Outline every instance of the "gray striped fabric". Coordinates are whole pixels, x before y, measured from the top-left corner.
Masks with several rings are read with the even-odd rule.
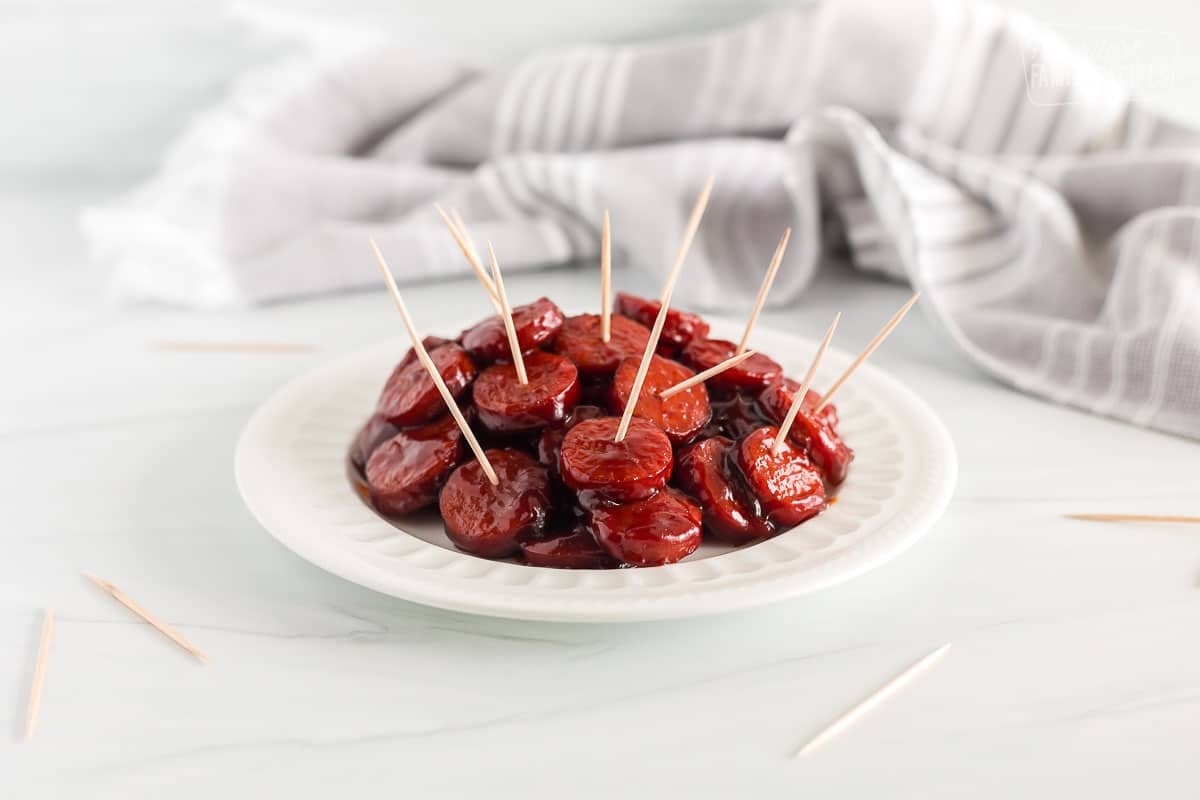
[[[491,240],[508,270],[597,258],[601,211],[611,208],[618,256],[658,274],[666,271],[694,196],[710,173],[717,187],[676,296],[678,304],[702,307],[749,304],[783,227],[798,229],[770,299],[777,305],[796,300],[829,247],[846,245],[861,269],[910,282],[927,292],[923,306],[981,367],[1016,387],[1071,405],[1187,436],[1200,437],[1200,135],[1149,112],[1029,20],[986,7],[934,2],[861,3],[854,0],[776,14],[716,35],[628,47],[581,47],[531,57],[504,73],[488,74],[375,42],[321,49],[245,79],[228,102],[199,119],[148,185],[85,218],[86,229],[119,294],[199,306],[256,303],[379,284],[364,241],[374,235],[406,281],[463,273],[467,267],[430,207],[433,201],[461,209],[476,241]],[[1035,87],[1029,80],[1033,62],[1067,66],[1066,79]]]

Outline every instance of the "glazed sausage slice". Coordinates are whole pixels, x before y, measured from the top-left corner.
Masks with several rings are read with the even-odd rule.
[[[705,530],[728,543],[739,544],[772,535],[773,527],[766,521],[756,500],[742,483],[741,477],[734,462],[737,446],[732,440],[724,437],[714,437],[696,443],[682,451],[677,458],[674,481],[683,491],[694,499],[702,510]]]
[[[559,462],[561,476],[566,486],[577,491],[589,490],[614,502],[625,502],[649,497],[665,486],[670,477],[673,464],[673,454],[670,440],[658,426],[637,417],[632,418],[626,437],[619,443],[613,441],[620,421],[614,416],[580,422],[565,435],[562,445]]]
[[[473,394],[478,420],[491,433],[524,433],[536,431],[564,421],[577,404],[580,396],[580,386],[576,367],[571,361],[560,355],[536,351],[523,357],[529,383],[519,384],[515,367],[511,364],[496,364],[482,371],[475,382]]]
[[[448,416],[434,423],[401,431],[377,447],[368,459],[364,470],[372,504],[381,514],[391,517],[403,516],[431,504],[436,500],[439,487],[463,456],[462,435],[452,418]]]
[[[824,510],[826,501],[821,473],[798,446],[788,440],[776,455],[771,452],[778,429],[772,426],[764,426],[745,437],[738,445],[737,464],[768,520],[781,528],[793,527]]]
[[[418,425],[433,419],[445,411],[444,403],[433,381],[422,365],[415,359],[397,366],[385,384],[377,405],[377,413],[398,427]],[[476,376],[476,365],[458,344],[448,343],[428,352],[452,395],[458,398]]]
[[[799,383],[790,379],[781,378],[768,385],[758,397],[758,402],[765,416],[776,425],[782,423],[800,387]],[[836,428],[839,420],[836,407],[832,403],[821,410],[820,417],[832,428]],[[801,406],[801,410],[811,413],[821,399],[821,395],[809,388]]]
[[[696,550],[702,539],[702,516],[699,508],[674,490],[665,490],[645,499],[622,504],[598,503],[590,506],[590,529],[597,542],[613,557],[625,563],[641,567],[658,566],[677,562]]]
[[[531,303],[513,308],[513,321],[519,344],[523,352],[534,350],[548,343],[556,336],[564,321],[564,317],[559,307],[543,296]],[[462,334],[462,345],[476,361],[482,364],[511,360],[510,347],[504,323],[499,316],[494,315],[483,320]]]
[[[432,352],[433,350],[446,344],[454,343],[457,344],[455,341],[435,336],[427,336],[422,338],[422,343],[427,352]],[[407,366],[408,364],[415,363],[417,359],[415,348],[409,347],[399,363],[399,366]]]
[[[600,315],[584,314],[566,318],[555,342],[554,350],[573,361],[584,378],[595,379],[611,376],[621,361],[627,357],[640,357],[644,351],[651,332],[643,325],[627,317],[616,315],[610,317],[610,338],[607,343],[602,341]]]
[[[744,361],[712,378],[706,383],[714,389],[731,392],[759,392],[773,381],[781,377],[783,372],[781,365],[761,353],[757,353]],[[736,344],[727,340],[711,339],[694,339],[684,348],[679,359],[698,372],[714,367],[736,354]]]
[[[649,420],[663,429],[674,444],[688,442],[709,422],[711,415],[707,390],[704,385],[697,385],[664,399],[658,396],[660,392],[694,375],[693,371],[677,362],[655,355],[651,360],[635,411],[636,416]],[[616,370],[611,389],[611,404],[615,413],[622,413],[629,401],[641,360],[640,356],[625,359]]]
[[[582,526],[578,526],[572,532],[564,535],[526,542],[521,547],[526,563],[535,566],[572,569],[607,569],[619,566],[619,562],[607,553],[596,541],[590,532]]]
[[[484,451],[499,479],[498,485],[492,485],[478,462],[473,459],[463,464],[451,474],[441,492],[439,506],[447,536],[455,545],[466,552],[486,558],[504,558],[519,553],[521,541],[538,537],[544,530],[551,506],[551,490],[547,470],[526,453],[507,448]]]
[[[708,324],[698,315],[673,309],[668,309],[657,348],[658,352],[668,356],[673,355],[694,339],[706,337],[710,329]],[[616,294],[614,305],[615,312],[635,320],[648,328],[652,327],[661,307],[661,303],[622,292]]]
[[[568,430],[584,420],[598,418],[606,416],[607,412],[598,406],[588,405],[578,405],[562,425],[550,427],[543,430],[539,436],[536,448],[538,460],[550,469],[552,473],[557,474],[561,446]]]
[[[824,474],[825,480],[832,486],[840,485],[846,479],[850,465],[854,458],[854,451],[847,446],[838,434],[823,418],[811,415],[801,410],[797,415],[789,434],[789,439],[805,448],[810,458]]]
[[[357,435],[351,448],[350,455],[351,462],[359,469],[363,469],[370,456],[378,446],[398,433],[399,429],[386,420],[382,415],[375,414],[368,421]]]

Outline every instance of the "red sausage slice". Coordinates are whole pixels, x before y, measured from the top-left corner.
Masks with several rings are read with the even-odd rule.
[[[710,387],[718,390],[759,392],[773,381],[781,377],[783,372],[782,366],[763,354],[757,353],[744,361],[712,378],[707,382]],[[716,366],[736,354],[736,344],[727,340],[711,339],[694,339],[682,351],[680,360],[698,372]]]
[[[415,359],[397,366],[386,383],[379,399],[376,411],[394,425],[401,427],[416,425],[432,420],[445,411],[444,403],[433,381],[422,365]],[[458,398],[476,376],[476,367],[465,351],[451,342],[428,352],[452,395]]]
[[[486,558],[504,558],[518,553],[521,540],[537,537],[544,530],[551,505],[551,490],[547,470],[529,455],[520,451],[493,449],[484,452],[499,478],[499,485],[493,486],[476,460],[466,462],[453,472],[440,493],[439,506],[448,538],[463,551]]]
[[[427,336],[422,338],[422,343],[427,352],[431,352],[435,349],[443,345],[457,342],[437,336]],[[415,349],[411,347],[406,351],[398,366],[405,366],[416,362],[417,358]]]
[[[564,421],[577,404],[580,394],[577,369],[571,361],[559,355],[536,351],[524,357],[528,383],[524,385],[519,383],[515,366],[511,364],[496,364],[483,370],[475,382],[473,395],[479,422],[489,431],[495,433],[523,433],[535,431]]]
[[[364,470],[372,504],[383,515],[393,517],[407,515],[436,501],[438,488],[462,457],[461,433],[451,417],[447,417],[432,424],[402,431],[376,448],[367,461]]]
[[[554,338],[562,326],[564,318],[559,306],[543,296],[531,303],[513,308],[513,321],[519,344],[523,352],[537,349]],[[500,317],[495,315],[483,320],[463,333],[462,342],[467,351],[480,363],[489,363],[512,360],[505,326]]]
[[[584,420],[600,418],[608,414],[605,410],[599,407],[591,405],[578,405],[570,415],[563,425],[546,428],[540,434],[537,444],[537,456],[540,463],[550,468],[551,472],[557,474],[561,446],[568,430]]]
[[[674,476],[676,484],[686,493],[696,500],[703,512],[705,530],[721,539],[738,545],[773,534],[773,528],[763,517],[757,502],[742,484],[734,460],[737,445],[726,437],[714,437],[691,445],[679,454]]]
[[[702,515],[697,507],[681,495],[671,490],[665,490],[643,500],[620,504],[598,503],[590,509],[590,529],[597,542],[613,557],[625,563],[641,567],[659,566],[676,562],[695,551],[702,540]]]
[[[671,475],[673,456],[671,444],[665,433],[654,424],[636,417],[632,418],[626,437],[619,443],[613,442],[620,420],[614,416],[580,422],[567,433],[562,444],[559,462],[561,476],[566,486],[577,491],[590,490],[607,499],[617,502],[625,502],[649,497],[665,486]]]
[[[351,462],[359,469],[363,469],[370,456],[378,446],[398,433],[399,429],[379,414],[375,414],[368,421],[357,435],[351,448],[350,455]]]
[[[773,382],[764,389],[758,398],[758,402],[765,415],[776,424],[782,423],[800,387],[799,383],[790,379],[783,378]],[[832,428],[836,428],[839,420],[836,407],[832,403],[821,410],[820,417]],[[821,399],[821,395],[814,390],[809,389],[801,406],[801,410],[811,413]]]
[[[636,416],[649,420],[663,429],[674,444],[688,442],[708,423],[711,416],[707,390],[703,384],[695,386],[664,399],[659,397],[660,392],[694,375],[693,371],[677,362],[655,355],[651,360],[635,411]],[[641,360],[640,356],[625,359],[616,370],[611,389],[611,403],[615,413],[622,413],[629,401]]]
[[[585,528],[579,527],[571,533],[555,537],[523,543],[521,549],[527,563],[534,566],[573,569],[606,569],[618,567],[620,563],[605,551]]]
[[[854,458],[854,453],[827,422],[819,417],[814,417],[801,410],[797,415],[789,434],[789,439],[806,448],[809,456],[824,474],[825,480],[832,486],[840,485],[847,477],[850,464]]]
[[[625,357],[640,357],[644,351],[649,338],[649,330],[643,325],[627,317],[615,315],[610,318],[610,340],[606,343],[601,340],[601,323],[599,315],[583,314],[566,319],[554,344],[555,351],[572,360],[576,365],[581,375],[587,378],[601,378],[610,376]]]
[[[673,355],[694,339],[706,337],[710,329],[708,324],[697,315],[671,308],[667,312],[657,349],[663,355]],[[635,320],[648,328],[652,327],[661,307],[661,303],[622,292],[618,292],[615,299],[614,309],[617,313]]]
[[[768,520],[782,528],[790,528],[816,515],[825,508],[826,501],[821,473],[813,465],[801,449],[788,440],[777,455],[771,452],[779,428],[766,426],[751,433],[740,442],[737,453],[737,463]]]

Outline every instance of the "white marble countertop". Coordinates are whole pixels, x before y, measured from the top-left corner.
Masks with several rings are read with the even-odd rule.
[[[8,192],[3,199],[0,392],[0,707],[7,709],[9,735],[0,738],[0,796],[18,798],[611,796],[686,797],[1195,797],[1200,735],[1200,530],[1186,527],[1088,524],[1061,519],[1069,511],[1199,512],[1200,452],[1196,445],[1044,403],[998,386],[967,363],[918,314],[873,359],[926,397],[956,439],[962,471],[951,509],[928,537],[888,565],[834,589],[767,608],[683,622],[596,626],[508,622],[443,612],[390,599],[326,574],[277,545],[241,506],[232,477],[233,443],[252,409],[289,376],[397,331],[398,319],[382,292],[221,315],[108,307],[97,300],[72,227],[76,194],[34,199]],[[865,341],[906,292],[837,270],[827,273],[799,307],[766,315],[763,324],[814,335],[842,308],[842,343]],[[935,671],[838,740],[800,762],[790,754],[824,723],[912,660],[946,640],[956,645]],[[91,570],[120,585],[208,650],[213,662],[201,667],[79,576]],[[43,607],[59,612],[38,737],[18,740]],[[296,354],[163,353],[148,346],[162,339],[266,339],[313,344],[316,352]],[[510,278],[510,293],[588,302],[594,276],[564,270]],[[410,288],[410,304],[428,328],[469,282]]]

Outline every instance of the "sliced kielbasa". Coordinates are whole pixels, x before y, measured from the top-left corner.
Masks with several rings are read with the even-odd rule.
[[[538,460],[550,469],[553,474],[557,474],[561,446],[568,430],[584,420],[605,417],[607,413],[602,407],[581,404],[576,406],[566,421],[561,425],[550,427],[543,430],[539,436],[536,448]]]
[[[781,365],[761,353],[756,353],[747,359],[715,376],[706,383],[714,389],[731,392],[759,392],[773,381],[782,376],[783,370]],[[681,351],[680,360],[698,372],[716,366],[736,354],[736,344],[728,340],[712,339],[694,339]]]
[[[646,348],[650,331],[643,325],[627,317],[616,315],[610,317],[610,338],[608,342],[601,341],[601,316],[593,314],[585,314],[566,318],[554,344],[555,351],[572,360],[585,380],[610,377],[621,361],[627,357],[640,357]]]
[[[422,344],[427,352],[432,352],[433,350],[446,344],[457,343],[453,340],[435,336],[427,336],[422,338]],[[399,366],[406,366],[417,361],[416,351],[413,347],[409,347],[399,363]]]
[[[484,452],[500,480],[497,485],[491,484],[478,461],[473,459],[463,464],[451,474],[441,492],[439,506],[448,538],[463,551],[486,558],[504,558],[519,553],[521,541],[538,537],[543,533],[551,507],[551,489],[547,469],[523,451],[494,449]]]
[[[673,464],[672,445],[663,430],[649,421],[633,417],[625,438],[620,443],[613,441],[620,421],[617,417],[605,417],[581,422],[569,430],[562,443],[559,462],[561,478],[566,486],[577,491],[589,490],[615,502],[623,502],[647,498],[665,486],[670,477]]]
[[[663,399],[659,393],[694,375],[693,371],[677,362],[655,355],[651,360],[634,413],[638,417],[649,420],[663,429],[674,444],[684,443],[691,440],[709,421],[711,414],[707,390],[702,383]],[[615,413],[622,413],[629,401],[641,358],[626,358],[616,370],[611,388],[611,404]]]
[[[708,324],[698,315],[671,308],[667,312],[657,347],[657,351],[665,355],[674,355],[694,339],[706,337],[710,329]],[[652,327],[661,307],[660,302],[643,298],[620,291],[615,298],[614,309],[617,313],[635,320],[648,328]]]
[[[781,424],[790,408],[800,384],[790,379],[781,378],[768,385],[758,396],[758,402],[765,416],[776,424]],[[837,410],[832,403],[821,409],[820,416],[831,428],[836,428],[839,420]],[[809,413],[820,403],[821,395],[809,388],[800,409]]]
[[[787,440],[777,455],[771,452],[779,428],[764,426],[745,437],[738,445],[737,464],[768,520],[781,528],[791,528],[825,509],[826,501],[821,473],[812,463],[800,447]]]
[[[350,455],[351,463],[360,470],[364,468],[366,463],[370,456],[378,446],[398,433],[399,429],[379,414],[374,414],[356,436],[351,448]]]
[[[377,405],[376,412],[398,427],[417,425],[434,419],[445,411],[444,402],[436,386],[422,364],[415,358],[397,366],[385,384]],[[476,376],[476,366],[463,348],[451,342],[429,351],[429,356],[454,397],[461,395]]]
[[[463,455],[462,435],[452,418],[448,416],[434,423],[401,431],[375,448],[366,463],[364,471],[372,504],[383,515],[393,517],[406,515],[433,503],[437,498],[438,489]]]
[[[802,410],[797,415],[789,434],[788,438],[804,448],[813,462],[819,467],[828,483],[833,486],[840,485],[847,477],[850,464],[854,458],[854,452],[841,438],[837,432],[820,416],[815,417]]]
[[[490,432],[507,434],[533,432],[564,421],[577,404],[580,396],[580,386],[576,367],[571,361],[560,355],[537,351],[523,357],[528,381],[525,385],[519,383],[515,366],[511,364],[496,364],[485,369],[479,375],[472,390],[479,422]]]
[[[640,567],[658,566],[677,562],[694,552],[700,545],[702,538],[702,515],[700,509],[679,493],[669,489],[644,499],[625,503],[594,502],[589,504],[590,529],[597,542],[613,557],[625,563]]]
[[[523,352],[531,351],[549,343],[556,335],[562,326],[564,317],[559,307],[547,298],[543,297],[530,303],[513,308],[513,322],[519,344]],[[481,364],[488,364],[498,361],[511,361],[511,351],[504,322],[497,314],[483,320],[464,332],[462,336],[463,347]]]
[[[521,547],[526,563],[535,566],[574,569],[609,569],[619,566],[619,562],[611,556],[598,544],[592,534],[584,526],[577,526],[571,533],[523,543]]]
[[[685,493],[694,498],[702,510],[705,530],[722,540],[735,544],[739,544],[772,535],[775,530],[766,520],[757,501],[744,484],[735,462],[737,444],[725,437],[714,437],[696,443],[681,451],[677,458],[674,481]]]

